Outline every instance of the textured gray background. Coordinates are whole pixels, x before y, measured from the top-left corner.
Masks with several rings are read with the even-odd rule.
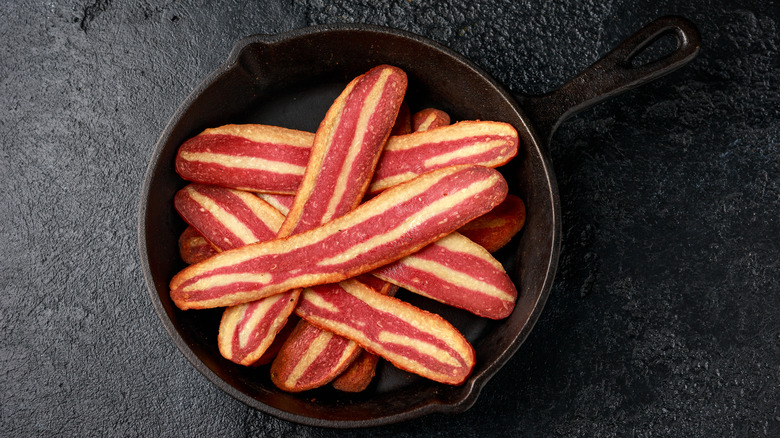
[[[570,0],[560,1],[444,1],[431,5],[418,0],[339,2],[312,1],[256,2],[61,0],[45,1],[0,2],[0,187],[4,250],[0,259],[0,435],[5,436],[619,436],[780,436],[780,325],[780,120],[778,3],[769,1]],[[235,40],[254,33],[277,33],[316,23],[361,22],[392,26],[425,35],[465,55],[514,91],[538,93],[557,87],[653,18],[670,13],[685,15],[699,25],[704,42],[700,57],[681,71],[598,106],[566,122],[555,135],[551,150],[561,190],[564,236],[558,277],[545,311],[529,339],[484,390],[475,407],[461,415],[432,415],[405,423],[368,430],[337,431],[294,425],[252,410],[221,392],[191,367],[169,339],[151,305],[139,265],[136,241],[138,192],[154,143],[181,100],[226,57]]]

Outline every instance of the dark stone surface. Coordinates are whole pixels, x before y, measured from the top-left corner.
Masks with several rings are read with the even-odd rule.
[[[5,251],[0,259],[0,388],[0,435],[7,436],[708,436],[780,436],[780,222],[780,120],[778,3],[758,1],[451,1],[305,2],[83,1],[38,1],[0,2],[0,168]],[[526,343],[486,387],[474,408],[461,415],[433,415],[400,424],[367,430],[335,431],[291,424],[250,409],[221,392],[191,367],[170,341],[151,306],[139,266],[136,241],[138,191],[156,138],[183,98],[226,57],[234,41],[254,33],[278,33],[311,24],[361,22],[393,26],[430,37],[467,56],[514,91],[538,93],[556,88],[653,18],[671,13],[687,16],[701,28],[704,44],[698,60],[676,73],[600,105],[561,125],[550,148],[561,189],[564,238],[557,280],[544,314]]]

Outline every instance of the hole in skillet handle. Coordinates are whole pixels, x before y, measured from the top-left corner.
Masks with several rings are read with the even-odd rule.
[[[674,71],[690,62],[698,53],[701,43],[701,37],[694,24],[685,18],[677,16],[666,16],[657,19],[638,31],[575,77],[553,92],[538,96],[516,96],[531,119],[542,141],[548,144],[556,128],[567,118],[606,99],[652,81]],[[669,47],[668,38],[676,39],[676,47],[670,51],[664,49]]]
[[[651,41],[641,49],[637,50],[635,54],[628,59],[630,68],[638,68],[654,61],[670,55],[679,48],[680,43],[672,29],[668,30],[658,35]]]

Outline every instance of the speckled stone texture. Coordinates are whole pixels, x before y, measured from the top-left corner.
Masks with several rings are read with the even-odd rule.
[[[780,119],[778,2],[757,1],[590,1],[367,1],[253,2],[24,0],[0,3],[0,169],[5,249],[0,257],[0,436],[283,436],[287,437],[390,436],[780,436]],[[560,186],[563,214],[563,244],[557,279],[545,311],[527,342],[485,388],[474,408],[461,415],[432,415],[395,425],[365,430],[334,431],[292,424],[252,410],[223,393],[192,368],[169,339],[151,305],[140,268],[136,240],[138,191],[156,139],[179,104],[227,55],[235,41],[253,33],[277,33],[316,23],[361,22],[392,26],[425,35],[465,55],[515,92],[541,93],[556,88],[652,19],[671,13],[687,16],[699,26],[704,48],[693,64],[656,82],[602,104],[564,123],[553,138],[551,152]]]

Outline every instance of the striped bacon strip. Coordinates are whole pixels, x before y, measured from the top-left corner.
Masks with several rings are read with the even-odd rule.
[[[173,278],[170,285],[172,301],[181,309],[206,308],[240,304],[295,288],[341,281],[372,270],[410,254],[450,233],[472,219],[486,213],[505,198],[508,188],[501,174],[492,169],[480,166],[453,166],[424,174],[407,183],[391,188],[345,215],[306,232],[286,238],[254,244],[219,254],[203,262],[187,267]]]
[[[375,370],[379,357],[367,351],[363,351],[360,356],[331,384],[335,389],[346,392],[361,392],[369,385],[375,374]],[[419,132],[450,124],[450,119],[448,114],[442,111],[430,108],[422,110],[409,117],[408,106],[404,105],[395,125],[391,135],[400,135],[412,132]],[[407,110],[402,118],[403,108]]]
[[[381,65],[350,84],[339,99],[335,101],[317,132],[306,173],[287,215],[287,220],[280,230],[279,236],[298,234],[346,213],[358,205],[366,192],[382,149],[396,120],[406,88],[406,75],[398,68]],[[295,392],[322,386],[334,378],[356,358],[360,350],[353,342],[316,328],[302,321],[282,347],[271,368],[272,381],[282,389]],[[286,319],[289,313],[276,315],[276,319]],[[285,293],[298,296],[300,289]]]
[[[523,200],[510,193],[501,204],[481,217],[477,218],[461,227],[458,232],[491,252],[495,252],[507,244],[523,227],[525,220],[525,206]],[[293,195],[257,193],[257,195],[286,215],[294,198]]]
[[[506,273],[502,265],[485,249],[457,232],[451,234],[396,262],[370,272],[375,276],[411,291],[443,303],[469,311],[479,316],[494,319],[501,319],[510,315],[514,307],[517,296],[516,287]]]
[[[333,388],[345,392],[360,392],[366,389],[375,375],[377,367],[380,357],[363,349],[361,353],[342,374],[332,381]]]
[[[427,108],[415,113],[412,117],[412,132],[421,132],[426,131],[450,124],[450,117],[446,112],[432,108]]]
[[[326,330],[321,330],[302,319],[285,343],[281,347],[271,366],[270,374],[272,382],[278,387],[290,392],[299,392],[323,386],[342,372],[356,359],[362,350],[357,343]]]
[[[193,264],[204,260],[214,255],[218,252],[195,228],[188,226],[180,236],[178,241],[180,254],[183,261],[188,264]]]
[[[399,368],[442,383],[461,384],[472,371],[475,361],[474,350],[465,338],[450,324],[439,316],[425,311],[395,298],[379,294],[357,281],[350,280],[340,283],[341,288],[305,288],[295,312],[311,324],[355,341],[366,349],[386,359]]]
[[[294,200],[294,195],[283,194],[261,193],[256,193],[256,195],[262,199],[267,202],[286,216],[288,214]]]
[[[429,298],[469,311],[477,315],[493,319],[501,319],[509,315],[513,309],[517,295],[516,288],[505,272],[502,265],[489,254],[490,249],[483,249],[483,245],[493,245],[495,241],[511,238],[517,224],[518,204],[522,209],[522,200],[510,194],[506,199],[514,198],[509,202],[505,201],[485,215],[463,226],[460,230],[470,228],[479,219],[488,224],[498,222],[512,226],[491,228],[475,227],[477,242],[473,242],[459,233],[453,233],[400,260],[382,267],[371,273],[383,280]],[[262,202],[254,202],[265,208],[254,207],[260,217],[253,218],[250,210],[245,222],[249,224],[273,217],[275,225],[280,222],[281,215]],[[244,241],[242,245],[261,240],[268,240],[275,234],[273,227],[261,230],[264,238]],[[210,218],[214,223],[213,229],[208,231],[213,235],[227,226],[216,218]],[[210,187],[211,192],[223,191],[230,194],[228,189]],[[239,192],[245,197],[252,199],[254,195],[244,192]],[[383,285],[380,281],[370,286],[380,289]],[[489,221],[487,217],[494,214],[507,217],[494,217]],[[198,210],[198,203],[191,209]],[[184,219],[194,223],[193,218]]]
[[[220,252],[257,242],[273,239],[285,218],[278,210],[251,193],[214,186],[190,184],[175,195],[174,202],[175,207],[185,221],[200,232]],[[284,326],[284,321],[277,321],[273,318],[263,317],[267,313],[291,312],[297,302],[297,296],[290,298],[279,295],[266,299],[243,305],[238,309],[232,308],[223,313],[218,340],[219,352],[226,358],[237,363],[248,365],[256,361],[272,344],[277,334]]]
[[[220,252],[242,247],[249,244],[274,238],[285,217],[275,208],[252,193],[215,186],[198,184],[190,184],[175,194],[174,206],[183,219],[195,229]]]
[[[299,392],[323,386],[333,380],[349,367],[362,351],[359,345],[355,342],[316,327],[302,321],[287,341],[281,348],[278,355],[271,368],[271,380],[280,388],[293,392]],[[398,287],[382,281],[373,276],[364,275],[357,278],[364,284],[369,286],[378,293],[386,295],[395,293]],[[341,284],[325,286],[327,288],[340,288]]]
[[[284,237],[306,231],[353,209],[364,196],[380,154],[395,119],[406,89],[406,75],[402,70],[391,66],[379,66],[350,82],[330,107],[317,132],[302,182],[282,224],[276,233],[276,237]],[[292,289],[281,294],[226,309],[220,328],[220,344],[236,344],[239,334],[245,332],[258,338],[275,334],[266,332],[266,327],[282,327],[298,299],[301,289]],[[258,358],[263,352],[259,347],[253,351],[245,351],[239,363],[248,363]]]
[[[507,244],[523,227],[525,220],[525,204],[519,197],[509,194],[504,201],[492,210],[481,217],[477,218],[460,228],[459,232],[480,245],[490,252],[495,252]]]
[[[375,194],[387,188],[408,180],[428,171],[459,164],[475,164],[491,167],[497,167],[505,164],[517,154],[519,139],[516,131],[510,124],[488,121],[465,121],[437,129],[390,137],[378,164],[368,193]],[[195,176],[180,171],[180,175],[185,179],[259,192],[294,194],[302,178],[303,167],[297,175],[297,184],[290,183],[294,177],[290,170],[291,163],[281,160],[301,151],[297,145],[313,140],[311,134],[295,131],[302,137],[294,142],[296,146],[288,146],[277,143],[265,143],[269,149],[266,154],[270,156],[278,155],[280,161],[264,161],[262,169],[258,170],[242,167],[233,167],[246,153],[241,151],[248,143],[235,136],[224,136],[208,141],[212,144],[223,144],[219,149],[225,151],[219,165],[214,161],[199,167],[201,171]],[[224,128],[234,132],[240,128],[228,124],[228,128],[222,127],[209,130],[182,145],[177,161],[177,169],[186,166],[178,161],[185,161],[190,156],[181,152],[192,149],[188,143],[202,136],[214,136]],[[275,163],[279,163],[279,181],[270,181],[277,168]],[[202,138],[195,143],[207,141]]]
[[[465,121],[434,130],[420,132],[394,137],[389,140],[382,158],[377,167],[369,192],[374,194],[433,169],[460,164],[476,164],[489,167],[497,167],[506,163],[516,155],[519,143],[517,132],[511,125],[499,122],[477,121]]]
[[[297,233],[308,230],[350,211],[359,204],[365,194],[380,155],[399,110],[407,85],[407,79],[403,70],[390,66],[379,66],[351,82],[331,107],[317,131],[306,171],[280,232],[281,236]]]
[[[309,159],[310,149],[315,135],[311,133],[266,125],[227,125],[216,128],[207,129],[202,133],[184,142],[178,151],[174,168],[183,179],[195,182],[249,190],[261,188],[265,191],[285,193],[294,193],[299,185]]]

